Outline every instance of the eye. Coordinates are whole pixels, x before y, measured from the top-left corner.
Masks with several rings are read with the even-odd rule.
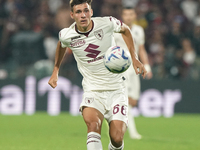
[[[89,12],[89,9],[85,9],[84,12]]]
[[[78,14],[82,12],[79,10],[77,10],[76,13],[78,13]]]

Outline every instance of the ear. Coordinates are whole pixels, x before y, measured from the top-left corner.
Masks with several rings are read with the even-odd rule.
[[[74,12],[70,11],[70,16],[73,20],[74,18],[73,13]]]
[[[91,18],[93,15],[93,9],[91,9],[90,13],[91,11]]]

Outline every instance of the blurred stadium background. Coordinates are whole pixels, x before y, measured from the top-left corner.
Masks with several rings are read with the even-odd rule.
[[[55,50],[58,39],[58,32],[63,28],[67,27],[73,22],[70,18],[69,13],[69,0],[0,0],[0,150],[43,150],[48,149],[61,150],[65,149],[74,150],[85,149],[86,128],[78,111],[79,105],[81,101],[82,89],[81,84],[82,76],[78,73],[75,61],[72,54],[66,56],[61,67],[58,87],[54,90],[47,84],[53,68]],[[137,116],[136,121],[139,130],[144,137],[141,141],[131,141],[126,134],[125,141],[127,141],[127,150],[136,149],[144,150],[149,149],[170,150],[196,150],[200,148],[198,143],[199,135],[200,117],[200,38],[200,0],[94,0],[92,5],[94,12],[94,16],[113,16],[120,19],[121,9],[124,6],[134,6],[139,17],[136,23],[140,25],[144,28],[146,36],[146,42],[145,46],[148,53],[150,63],[153,73],[153,79],[149,80],[141,80],[142,88],[141,97],[137,108],[132,109],[132,113]],[[104,148],[106,148],[108,143],[108,138],[106,133],[104,132],[101,139],[105,141]],[[80,144],[75,143],[76,140],[81,140]]]

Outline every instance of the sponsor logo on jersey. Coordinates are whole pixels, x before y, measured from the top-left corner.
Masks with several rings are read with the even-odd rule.
[[[94,62],[96,61],[104,58],[104,56],[101,56],[94,59],[86,61],[89,63]]]
[[[72,41],[73,41],[81,37],[82,36],[74,36],[76,37],[72,37],[71,40]]]
[[[86,105],[87,104],[91,104],[94,100],[94,98],[92,97],[86,97],[85,100]]]
[[[90,44],[88,46],[84,51],[88,52],[89,53],[85,56],[92,58],[95,58],[87,61],[88,63],[95,62],[96,61],[104,58],[104,56],[97,57],[101,51],[95,49],[99,48],[99,46],[98,45]]]
[[[75,48],[76,47],[80,47],[84,45],[85,43],[85,41],[81,39],[77,39],[79,40],[75,40],[70,43],[70,46]]]
[[[88,52],[89,53],[85,56],[92,58],[96,58],[99,54],[101,51],[97,50],[96,50],[99,46],[98,45],[90,44],[88,46],[84,51]]]
[[[103,38],[103,30],[101,28],[100,30],[94,31],[94,34],[97,39],[102,40]]]

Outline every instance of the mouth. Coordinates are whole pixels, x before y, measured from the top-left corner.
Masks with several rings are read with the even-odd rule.
[[[86,23],[88,21],[86,20],[81,20],[81,23]]]

